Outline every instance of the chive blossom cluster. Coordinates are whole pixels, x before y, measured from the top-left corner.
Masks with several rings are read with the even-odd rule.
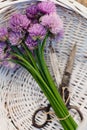
[[[29,5],[30,6],[25,9],[26,14],[17,13],[13,14],[9,20],[8,27],[6,28],[2,27],[1,29],[0,27],[0,60],[6,60],[4,59],[9,58],[10,55],[8,54],[10,49],[9,50],[7,49],[11,47],[10,46],[19,46],[23,40],[30,50],[33,50],[38,44],[37,39],[43,40],[45,36],[48,31],[51,33],[51,37],[53,34],[53,38],[55,38],[60,39],[63,35],[63,23],[59,16],[57,15],[56,8],[55,4],[52,2],[38,2],[40,3],[36,3]],[[2,65],[5,62],[1,62]],[[7,62],[8,65],[11,62]],[[11,44],[8,44],[8,40],[9,42]],[[6,46],[9,46],[9,47],[6,48]],[[6,49],[6,51],[4,50]]]

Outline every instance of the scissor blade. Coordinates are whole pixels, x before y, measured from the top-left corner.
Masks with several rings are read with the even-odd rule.
[[[67,86],[68,87],[69,82],[72,71],[75,57],[76,51],[76,43],[73,47],[73,49],[72,49],[69,57],[67,63],[64,73],[61,84],[61,87],[63,87]]]
[[[75,55],[76,54],[76,45],[74,45],[69,57],[68,61],[67,61],[67,64],[64,72],[64,75],[63,75],[62,82],[61,83],[59,89],[60,94],[62,97],[65,103],[66,103],[66,106],[68,106],[70,102],[70,99],[69,99],[69,90],[68,90],[68,87],[69,87],[70,76],[71,77],[72,69],[73,69],[73,63],[74,63]],[[67,100],[68,98],[69,100]],[[66,102],[67,102],[67,103]]]
[[[65,73],[67,73],[71,74],[72,72],[74,62],[76,51],[76,43],[73,47],[72,51],[71,52],[66,66]]]

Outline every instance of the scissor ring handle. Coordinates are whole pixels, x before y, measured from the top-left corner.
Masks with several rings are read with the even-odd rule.
[[[69,105],[68,108],[68,110],[73,109],[77,111],[81,119],[82,122],[83,118],[83,114],[82,113],[77,106]]]
[[[43,124],[39,125],[38,125],[35,120],[36,118],[36,114],[37,116],[38,112],[42,111],[49,112],[50,106],[48,104],[48,107],[39,108],[38,111],[37,109],[33,115],[32,120],[32,125],[37,128],[42,128],[47,124],[49,119],[50,119],[50,116],[48,112],[46,115],[46,119]]]

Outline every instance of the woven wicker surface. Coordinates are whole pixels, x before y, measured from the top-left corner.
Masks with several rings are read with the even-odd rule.
[[[1,114],[3,115],[4,112],[4,116],[1,116],[3,118],[0,118],[2,120],[3,119],[6,124],[0,130],[29,130],[37,130],[36,128],[32,126],[32,116],[35,110],[42,106],[46,106],[48,102],[41,90],[32,77],[25,69],[21,68],[21,67],[15,70],[6,69],[5,67],[0,67],[0,99],[2,108],[0,110]],[[82,112],[84,116],[84,119],[87,115],[87,20],[74,12],[66,9],[62,7],[58,6],[58,12],[63,20],[64,21],[64,25],[65,33],[63,40],[61,42],[54,44],[55,52],[57,56],[58,62],[57,67],[58,65],[61,71],[61,77],[63,74],[63,72],[71,49],[74,44],[77,44],[77,50],[76,57],[74,65],[71,79],[70,84],[71,100],[71,104],[78,106]],[[0,26],[6,25],[7,22],[9,18],[15,11],[18,12],[18,11],[23,12],[23,10],[29,2],[24,2],[20,4],[16,4],[8,8],[0,14]],[[61,126],[55,118],[50,124],[50,122],[43,128],[40,130],[62,130]],[[51,65],[49,52],[48,45],[47,46],[45,52],[45,56],[48,66],[53,77],[55,77],[55,75],[53,72],[52,66]],[[75,120],[79,123],[80,118],[79,120],[78,114],[74,111],[70,111]],[[37,118],[39,122],[39,123],[43,122],[44,118],[42,113],[41,112]],[[9,126],[9,128],[6,127]]]
[[[67,8],[74,10],[75,12],[80,14],[86,18],[87,18],[87,8],[81,4],[79,3],[75,0],[65,0],[67,1],[61,0],[50,0],[54,2],[55,2],[55,3]],[[24,0],[3,0],[5,1],[1,0],[0,7],[0,12],[6,11],[6,10],[8,7],[9,5],[11,7],[13,5],[19,3],[17,4],[24,2]],[[25,2],[28,2],[30,0],[25,0]],[[45,0],[40,0],[43,1]]]

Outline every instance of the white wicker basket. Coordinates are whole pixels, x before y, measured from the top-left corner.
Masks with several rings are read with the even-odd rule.
[[[80,4],[74,0],[53,0],[56,4],[60,4],[56,7],[58,7],[58,13],[61,17],[64,22],[65,35],[64,36],[63,40],[58,43],[57,42],[54,46],[56,55],[57,55],[58,64],[55,65],[60,68],[61,72],[61,75],[63,75],[64,70],[67,60],[69,54],[72,47],[76,42],[77,46],[77,50],[76,57],[74,65],[71,79],[70,83],[71,99],[71,104],[79,107],[83,114],[84,118],[84,120],[87,115],[87,18],[87,8]],[[0,69],[0,105],[3,107],[0,107],[0,115],[4,115],[5,116],[0,116],[0,124],[3,124],[3,127],[0,130],[38,130],[38,129],[32,126],[32,116],[35,111],[36,110],[40,107],[42,106],[46,106],[48,102],[46,98],[42,92],[40,88],[29,73],[24,69],[20,67],[15,70],[11,70],[1,66]],[[10,16],[15,12],[23,12],[24,8],[32,1],[28,0],[18,0],[12,1],[8,0],[3,2],[3,0],[0,0],[0,26],[6,25],[7,22]],[[50,123],[50,122],[43,128],[40,130],[62,130],[62,129],[61,125],[57,122],[59,121],[55,119]],[[46,47],[45,55],[48,66],[53,77],[56,74],[52,72],[54,69],[50,60],[50,55],[48,47]],[[79,120],[80,120],[78,115],[75,111],[71,111],[71,113],[74,118],[78,123],[79,125]],[[44,119],[42,114],[41,114],[37,117],[40,123],[43,122]],[[2,120],[7,123],[8,124],[4,125]],[[5,127],[10,126],[7,128]]]

